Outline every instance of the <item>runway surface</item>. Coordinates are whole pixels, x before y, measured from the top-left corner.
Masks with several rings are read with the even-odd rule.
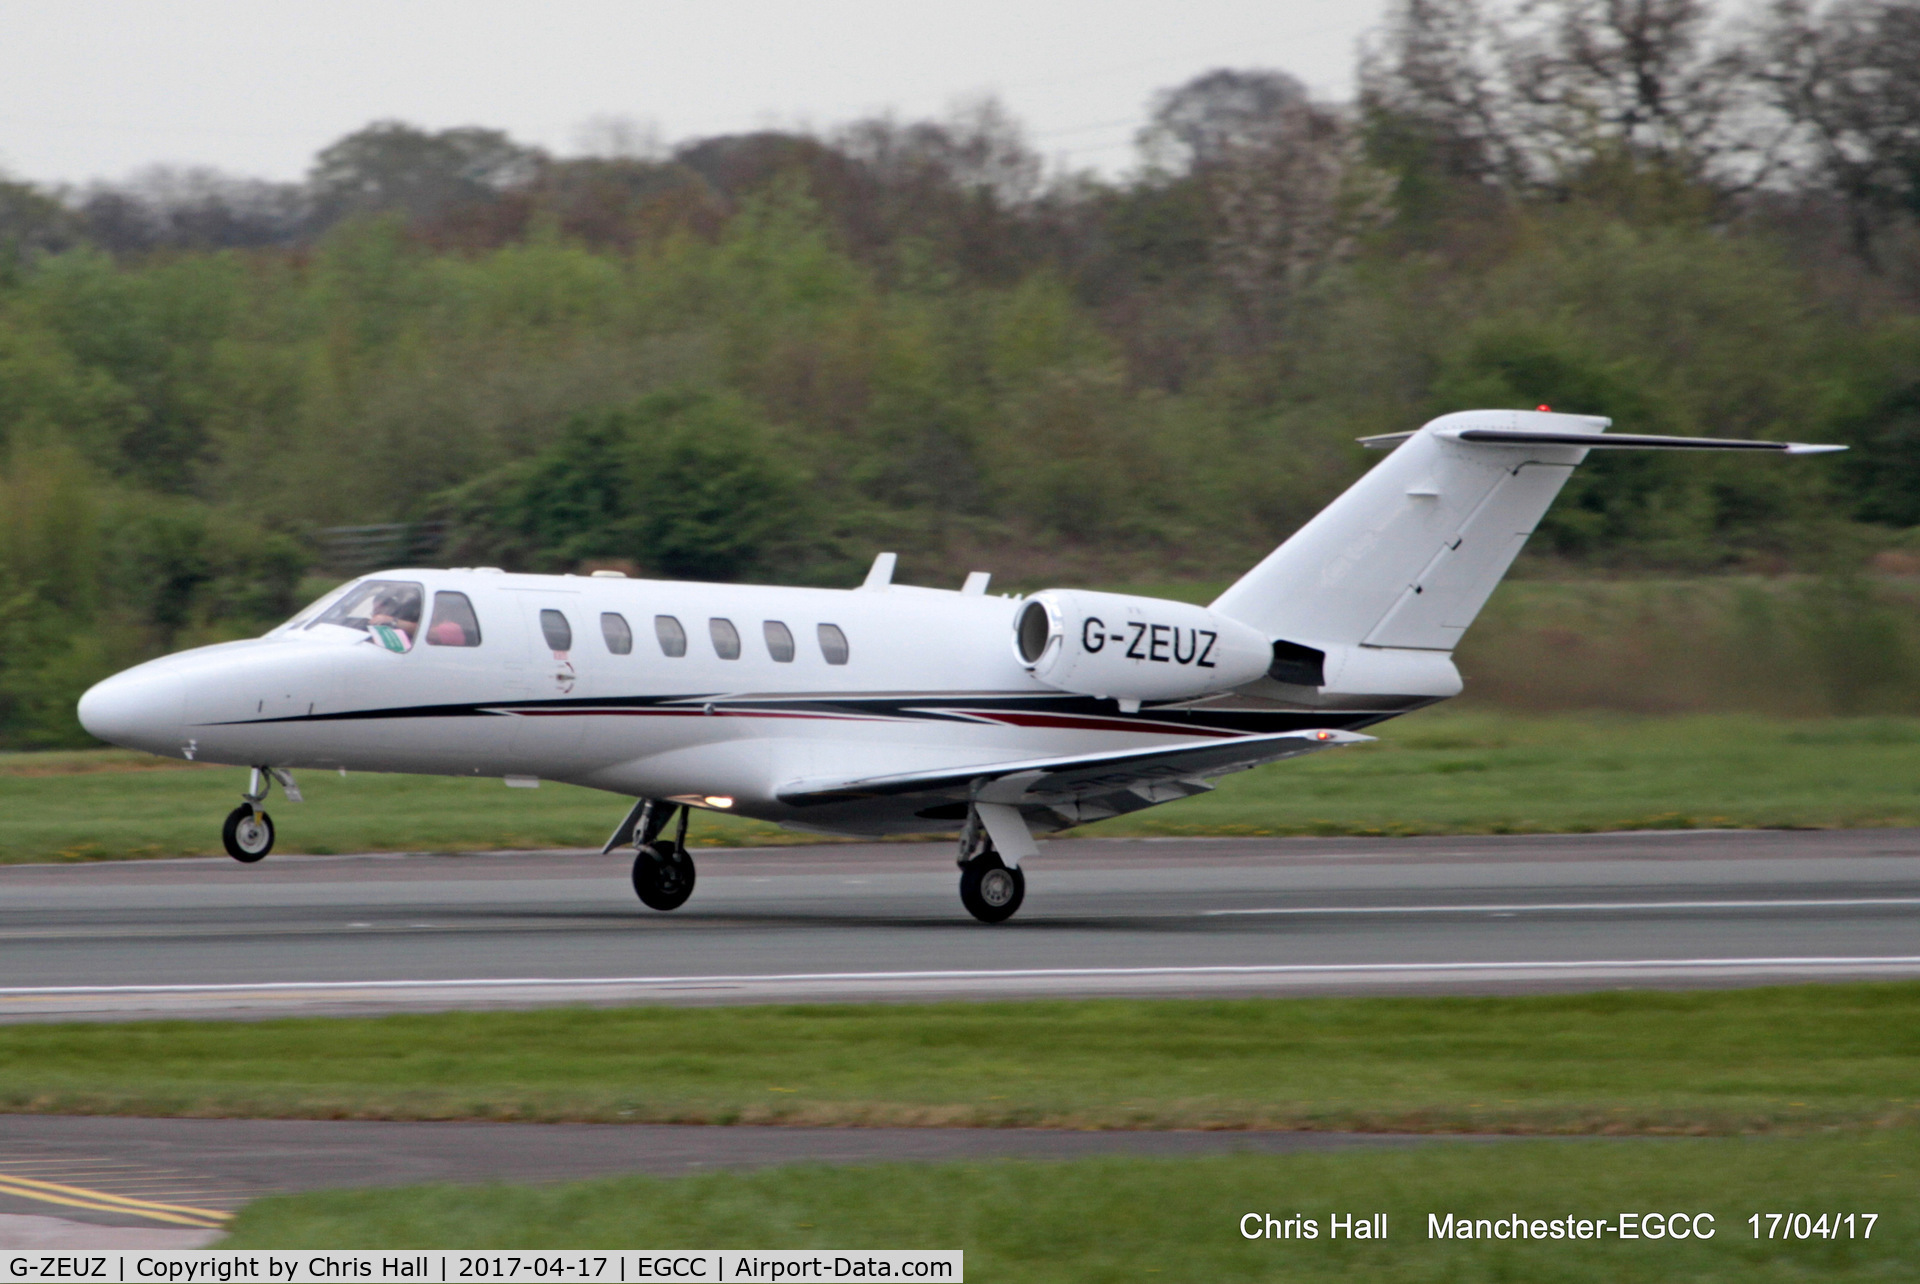
[[[1920,830],[1734,831],[1491,838],[1369,839],[1072,840],[1048,843],[1028,867],[1027,904],[1013,922],[989,928],[963,914],[946,845],[897,844],[696,851],[700,880],[691,902],[670,915],[641,908],[627,883],[627,859],[583,852],[273,858],[250,868],[223,859],[0,868],[0,1020],[115,1019],[148,1015],[240,1016],[632,1001],[713,1002],[1092,994],[1456,992],[1920,976]]]

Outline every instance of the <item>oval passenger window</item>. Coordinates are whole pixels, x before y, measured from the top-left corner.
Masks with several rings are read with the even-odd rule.
[[[615,613],[602,613],[601,618],[603,637],[610,653],[618,655],[626,655],[631,653],[633,642],[632,631],[622,615]]]
[[[835,624],[820,624],[817,628],[818,639],[823,656],[829,665],[846,665],[850,655],[848,640],[842,630]]]
[[[464,593],[447,591],[434,593],[432,614],[425,641],[432,646],[477,647],[481,642],[481,631],[469,599]]]
[[[791,632],[783,622],[770,620],[763,622],[763,631],[768,650],[773,660],[783,663],[792,662],[795,656],[795,644]]]
[[[663,654],[671,658],[685,657],[687,649],[687,636],[683,627],[676,617],[669,615],[657,615],[655,619],[656,635]]]
[[[540,613],[541,627],[548,647],[555,652],[570,652],[572,640],[571,628],[566,618],[560,611],[552,609],[543,609]]]
[[[737,630],[730,620],[718,617],[710,619],[710,634],[715,651],[719,658],[726,660],[737,660],[741,653],[741,641]]]

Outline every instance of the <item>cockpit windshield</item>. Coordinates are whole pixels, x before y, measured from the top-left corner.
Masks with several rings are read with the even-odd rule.
[[[336,586],[307,604],[271,632],[276,635],[304,628],[313,622],[317,616],[344,594],[350,592],[356,586],[351,582]]]
[[[404,652],[411,650],[419,631],[424,595],[419,583],[377,580],[363,581],[353,586],[332,605],[306,626],[309,630],[326,624],[366,632],[371,640],[391,651]]]

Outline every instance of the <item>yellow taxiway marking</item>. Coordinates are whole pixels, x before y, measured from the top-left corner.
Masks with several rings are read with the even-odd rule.
[[[97,1211],[122,1213],[154,1220],[215,1230],[231,1219],[232,1214],[218,1210],[137,1199],[88,1188],[71,1186],[0,1172],[0,1193],[36,1201]]]

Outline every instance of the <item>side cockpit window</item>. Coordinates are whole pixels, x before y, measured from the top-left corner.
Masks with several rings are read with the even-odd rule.
[[[425,640],[429,646],[476,647],[481,644],[481,630],[470,601],[465,593],[442,591],[434,593],[432,614]]]
[[[368,580],[355,585],[306,627],[310,629],[327,626],[357,630],[368,635],[367,639],[391,651],[403,653],[411,650],[420,629],[424,599],[423,587],[418,583],[382,580]]]

